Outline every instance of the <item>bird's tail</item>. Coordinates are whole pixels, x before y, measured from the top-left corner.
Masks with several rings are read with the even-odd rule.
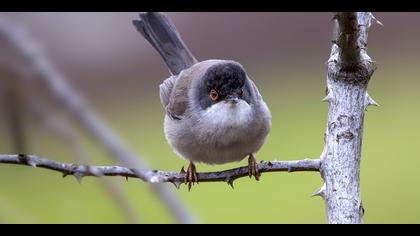
[[[177,75],[183,70],[190,67],[197,62],[197,61],[183,41],[180,35],[173,24],[164,14],[155,12],[149,12],[145,13],[141,13],[139,19],[133,20],[133,23],[136,28],[160,54],[173,75]]]

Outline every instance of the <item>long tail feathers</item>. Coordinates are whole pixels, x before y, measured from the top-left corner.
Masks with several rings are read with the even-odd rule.
[[[139,19],[133,20],[133,23],[136,28],[160,54],[173,75],[177,75],[183,70],[190,67],[198,61],[196,60],[182,39],[174,25],[164,14],[155,12],[148,12],[146,13],[141,13]]]

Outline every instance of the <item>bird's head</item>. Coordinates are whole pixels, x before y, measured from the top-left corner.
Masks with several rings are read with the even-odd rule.
[[[221,105],[221,104],[233,107],[240,105],[242,103],[246,103],[248,106],[251,102],[251,90],[249,82],[247,80],[247,76],[245,70],[239,63],[232,61],[221,61],[208,67],[205,72],[198,85],[195,96],[202,109],[206,109],[215,105]]]

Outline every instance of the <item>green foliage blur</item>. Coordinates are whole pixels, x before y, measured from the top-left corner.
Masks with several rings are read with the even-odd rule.
[[[385,17],[380,19],[386,27],[372,29],[369,41],[369,54],[377,63],[378,67],[369,85],[369,93],[381,107],[369,107],[365,117],[361,171],[361,187],[363,203],[365,210],[365,223],[420,223],[420,163],[419,154],[420,112],[418,52],[410,48],[414,41],[402,41],[398,53],[386,51],[383,44],[376,45],[374,33],[387,30]],[[248,68],[248,72],[256,82],[273,115],[273,127],[266,143],[257,155],[257,160],[291,160],[307,158],[318,158],[322,151],[328,104],[320,102],[325,94],[326,67],[324,63],[328,57],[329,42],[325,42],[324,49],[311,52],[323,59],[313,64],[306,63],[304,54],[296,56],[286,73],[273,62],[265,66]],[[201,183],[193,187],[190,193],[184,185],[178,190],[171,186],[202,223],[326,223],[324,204],[322,198],[310,196],[323,184],[319,172],[280,173],[264,173],[259,182],[245,177],[234,182],[234,190],[224,183]],[[124,215],[95,178],[84,178],[80,185],[72,176],[63,179],[60,174],[48,170],[0,164],[0,223],[126,223]],[[157,92],[157,80],[150,90],[140,87],[136,88],[138,96],[127,99],[122,96],[124,92],[107,94],[108,99],[93,99],[91,103],[96,111],[138,153],[145,158],[154,169],[178,171],[189,163],[177,157],[166,143],[162,129],[163,113]],[[141,223],[174,223],[173,219],[156,199],[147,184],[134,179],[105,178],[121,186],[138,213]],[[31,153],[40,154],[54,160],[73,162],[71,150],[60,139],[35,125],[28,125],[28,137]],[[97,166],[115,164],[99,144],[93,141],[83,129],[79,129],[80,140]],[[246,165],[245,161],[219,166],[197,165],[198,171],[216,171]],[[3,134],[0,138],[1,153],[10,152],[11,140]],[[325,29],[331,29],[330,22],[325,20]],[[160,61],[156,54],[153,60]]]

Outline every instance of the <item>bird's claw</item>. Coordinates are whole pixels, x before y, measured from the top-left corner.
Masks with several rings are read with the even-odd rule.
[[[251,178],[253,175],[258,182],[261,175],[258,171],[257,166],[256,160],[254,156],[251,154],[250,153],[248,160],[248,174],[250,178]]]
[[[195,165],[191,162],[190,163],[187,170],[185,174],[185,183],[188,187],[189,192],[191,188],[194,183],[197,183],[198,185],[198,179]]]

